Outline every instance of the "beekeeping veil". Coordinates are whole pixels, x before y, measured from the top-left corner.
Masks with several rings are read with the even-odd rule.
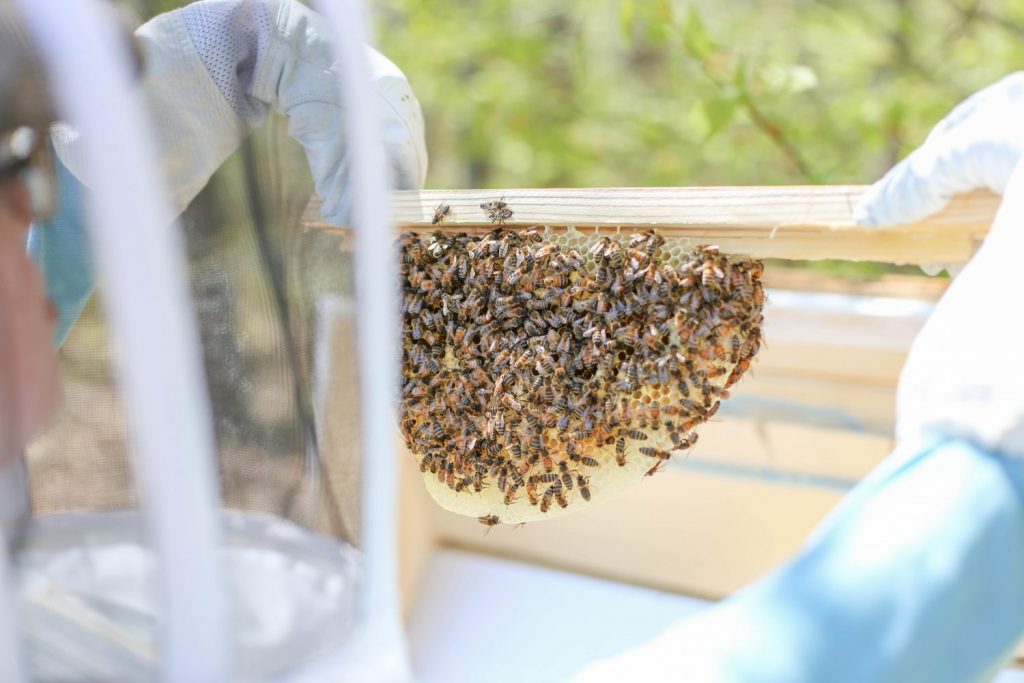
[[[72,6],[60,26],[46,26],[51,43],[41,50],[55,85],[56,101],[82,140],[80,175],[85,191],[90,242],[99,273],[97,290],[60,350],[66,403],[51,427],[27,451],[33,510],[32,526],[17,557],[28,668],[35,679],[64,681],[71,673],[88,680],[276,680],[343,650],[363,625],[396,611],[388,599],[393,568],[373,563],[389,551],[391,503],[377,505],[378,522],[368,523],[361,443],[374,441],[382,470],[375,489],[386,491],[394,417],[379,410],[369,430],[361,390],[379,392],[377,403],[391,404],[397,394],[387,382],[397,356],[384,344],[378,369],[360,369],[364,334],[386,336],[364,313],[391,314],[390,229],[380,224],[377,266],[357,270],[340,237],[306,227],[313,183],[304,151],[289,138],[288,121],[274,113],[221,167],[175,222],[159,172],[152,128],[162,112],[146,111],[126,77],[131,70],[99,59],[93,81],[75,60],[103,57],[110,34],[88,17],[98,3],[84,2]],[[25,16],[57,13],[66,8],[54,0],[23,0]],[[213,83],[203,63],[192,61],[196,81],[181,91],[185,100]],[[383,285],[366,282],[359,289],[385,298],[368,306],[353,294],[361,276],[383,279]],[[380,638],[380,627],[366,627],[391,657],[401,657],[401,645]],[[350,135],[353,165],[361,147],[379,136]],[[189,35],[164,22],[162,39]],[[202,10],[217,13],[229,3],[203,3]],[[330,32],[341,37],[355,29],[338,28],[337,16]],[[337,55],[347,69],[363,59]],[[357,49],[365,43],[358,34],[347,41]],[[374,102],[366,93],[346,102]],[[116,70],[122,82],[102,82]],[[382,181],[376,204],[385,206]],[[370,182],[365,171],[352,184]],[[374,241],[360,236],[360,250]]]

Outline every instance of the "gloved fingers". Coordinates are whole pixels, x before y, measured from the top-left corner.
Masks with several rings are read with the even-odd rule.
[[[1003,106],[1011,102],[1024,100],[1024,71],[1011,74],[973,94],[954,107],[932,130],[925,142],[926,144],[940,138],[970,120],[975,113],[994,107]]]
[[[927,142],[895,166],[863,195],[854,212],[854,219],[860,226],[885,227],[918,221],[943,208],[954,195],[984,188],[1001,195],[1021,153],[1021,142],[1004,133],[1003,120],[993,120],[988,127],[985,121],[996,117],[984,117],[976,121],[977,125],[951,130],[942,136]]]
[[[912,222],[938,211],[947,204],[953,193],[948,188],[955,187],[953,166],[946,158],[945,150],[938,144],[925,145],[913,152],[895,166],[865,192],[854,211],[854,219],[858,225],[873,227],[884,227]]]

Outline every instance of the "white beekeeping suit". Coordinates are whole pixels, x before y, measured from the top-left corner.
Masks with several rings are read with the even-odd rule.
[[[288,116],[288,133],[304,147],[318,193],[323,199],[322,214],[329,223],[344,224],[348,219],[348,160],[343,130],[342,109],[328,33],[323,18],[294,0],[204,0],[156,17],[136,32],[144,60],[143,93],[146,98],[176,209],[183,210],[246,136],[264,121],[270,107]],[[413,189],[423,186],[428,165],[420,107],[403,73],[384,56],[369,48],[373,88],[394,188]],[[75,148],[76,134],[65,128],[55,135],[58,155],[87,186],[89,180],[81,176]]]
[[[246,136],[264,121],[271,107],[288,116],[289,134],[303,146],[327,223],[349,223],[348,145],[343,132],[343,112],[327,30],[323,18],[294,0],[204,0],[155,18],[139,28],[136,34],[144,64],[141,89],[148,106],[173,206],[180,212],[185,209]],[[83,173],[76,131],[67,126],[56,126],[53,137],[58,156],[59,201],[56,215],[29,235],[29,248],[45,279],[59,316],[54,342],[60,346],[91,294],[94,278],[81,211],[81,184],[90,185]],[[367,47],[379,124],[395,190],[421,188],[428,168],[421,108],[405,76],[392,62]]]

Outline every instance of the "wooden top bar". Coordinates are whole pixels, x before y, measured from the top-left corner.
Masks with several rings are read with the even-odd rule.
[[[397,229],[429,233],[438,230],[482,234],[494,229],[480,203],[502,198],[513,212],[505,227],[519,230],[540,224],[561,230],[570,226],[582,232],[616,233],[652,228],[667,238],[684,238],[696,244],[715,243],[725,252],[762,258],[868,260],[902,264],[955,263],[968,260],[994,218],[999,198],[985,191],[959,196],[943,211],[919,223],[892,229],[861,228],[853,224],[852,211],[866,186],[779,186],[765,187],[598,188],[588,189],[430,190],[395,192],[393,207]],[[348,230],[325,225],[319,218],[319,201],[313,200],[304,220],[308,227],[346,234]],[[440,227],[432,225],[435,206],[447,203],[452,209]]]

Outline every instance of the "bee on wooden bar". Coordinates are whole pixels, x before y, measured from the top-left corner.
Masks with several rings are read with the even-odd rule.
[[[487,212],[496,211],[507,207],[507,205],[504,201],[504,197],[497,200],[489,201],[480,204],[480,208]]]
[[[446,217],[451,214],[451,208],[449,205],[441,203],[435,209],[433,215],[432,224],[435,225],[441,224]]]
[[[485,202],[480,204],[481,209],[485,211],[489,219],[493,223],[497,223],[502,226],[506,220],[512,217],[512,212],[508,207],[507,203],[502,199]],[[505,249],[509,247],[506,244]],[[499,257],[504,258],[504,256]]]

